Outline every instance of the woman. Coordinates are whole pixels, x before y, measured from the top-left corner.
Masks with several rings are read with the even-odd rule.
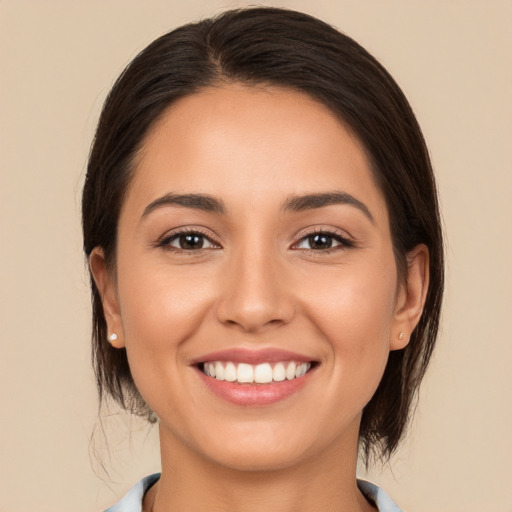
[[[437,334],[443,282],[442,240],[434,178],[423,137],[407,101],[388,73],[358,44],[322,22],[300,13],[270,7],[227,12],[218,17],[182,27],[154,41],[129,65],[113,87],[102,112],[91,154],[83,197],[84,248],[90,264],[93,295],[93,351],[100,398],[111,397],[124,408],[159,423],[162,473],[142,480],[111,511],[278,510],[399,511],[386,494],[372,484],[355,480],[357,456],[389,458],[405,431],[412,402],[429,361]]]

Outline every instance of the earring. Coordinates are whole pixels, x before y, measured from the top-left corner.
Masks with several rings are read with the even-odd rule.
[[[117,341],[118,335],[116,333],[112,333],[112,334],[108,336],[108,340],[111,342],[115,341],[116,339]]]
[[[398,336],[399,341],[400,340],[403,340],[404,339],[406,335],[405,332],[400,332]]]

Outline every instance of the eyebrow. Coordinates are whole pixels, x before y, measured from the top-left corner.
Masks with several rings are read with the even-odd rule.
[[[340,191],[331,191],[333,192],[306,194],[307,195],[292,195],[287,198],[282,207],[283,211],[301,212],[306,210],[320,208],[331,205],[341,204],[353,206],[361,210],[370,221],[374,224],[374,218],[366,205],[350,194]]]
[[[197,209],[208,212],[224,214],[226,213],[226,209],[222,201],[211,196],[202,194],[175,194],[169,193],[157,199],[149,204],[145,209],[142,215],[143,218],[150,214],[154,210],[164,206],[181,206],[189,208]]]
[[[374,219],[367,206],[350,194],[340,191],[334,191],[330,192],[306,194],[302,195],[289,195],[281,207],[284,212],[300,212],[312,209],[320,208],[331,205],[341,204],[353,206],[362,211],[369,220],[374,224]],[[151,202],[145,209],[141,217],[144,218],[156,209],[167,206],[180,206],[220,214],[226,214],[227,210],[222,200],[216,198],[209,195],[201,194],[177,194],[169,193]]]

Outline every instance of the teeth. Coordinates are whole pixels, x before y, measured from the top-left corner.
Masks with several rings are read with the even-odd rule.
[[[206,375],[219,380],[225,380],[230,382],[266,384],[272,382],[279,382],[301,377],[310,369],[312,363],[278,362],[273,366],[269,363],[264,363],[256,365],[252,365],[245,363],[236,364],[232,362],[225,362],[216,361],[214,362],[206,362],[203,366],[203,371]]]
[[[290,362],[292,363],[289,363],[286,369],[286,378],[289,380],[291,380],[295,378],[296,365],[294,362]]]
[[[250,383],[254,381],[254,371],[252,366],[248,364],[239,363],[236,371],[237,377],[237,381],[241,383]]]
[[[216,364],[210,363],[206,363],[204,366],[204,373],[209,376],[214,377],[216,376],[215,365]]]
[[[286,377],[286,372],[285,367],[283,363],[278,363],[274,366],[273,371],[273,380],[280,382],[280,381],[284,381]]]
[[[209,363],[211,368],[212,365],[214,368],[215,375],[211,375],[212,377],[214,376],[219,380],[224,380],[224,368],[220,362],[216,362],[214,365],[211,363]]]
[[[237,369],[233,362],[228,362],[225,367],[224,370],[224,380],[228,381],[233,382],[238,379],[237,378]]]
[[[262,384],[272,382],[273,378],[273,373],[271,365],[267,363],[263,363],[256,366],[254,370],[254,382]]]
[[[296,369],[295,376],[297,379],[305,374],[307,369],[303,366],[305,365],[298,365]]]

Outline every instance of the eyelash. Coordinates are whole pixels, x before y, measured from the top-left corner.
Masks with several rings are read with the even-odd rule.
[[[301,249],[310,253],[323,254],[329,254],[335,251],[352,248],[356,245],[353,240],[349,239],[346,235],[334,230],[326,229],[316,229],[302,235],[297,243],[295,243],[292,249],[307,239],[316,235],[325,235],[339,244],[335,246],[324,249]],[[191,235],[198,235],[207,240],[218,248],[220,247],[220,243],[214,239],[208,234],[197,228],[192,229],[182,228],[165,236],[155,244],[156,246],[170,251],[188,254],[199,253],[213,248],[206,248],[192,249],[188,250],[171,246],[170,243],[178,239],[182,236]],[[293,250],[302,250],[296,248]]]
[[[339,231],[328,229],[317,228],[312,231],[302,234],[298,242],[293,245],[296,246],[305,240],[316,235],[325,235],[334,241],[339,243],[339,245],[323,249],[303,249],[316,255],[321,254],[329,254],[333,252],[345,249],[349,249],[355,247],[355,242],[352,240],[345,234]]]
[[[214,245],[220,247],[219,242],[215,241],[210,235],[197,228],[192,229],[186,228],[181,228],[176,231],[164,236],[159,242],[157,242],[156,246],[175,252],[186,253],[190,254],[193,253],[197,253],[201,252],[205,250],[210,250],[210,248],[202,248],[193,250],[189,250],[173,247],[170,244],[172,241],[177,240],[182,236],[191,235],[198,235],[202,237],[207,240]]]

